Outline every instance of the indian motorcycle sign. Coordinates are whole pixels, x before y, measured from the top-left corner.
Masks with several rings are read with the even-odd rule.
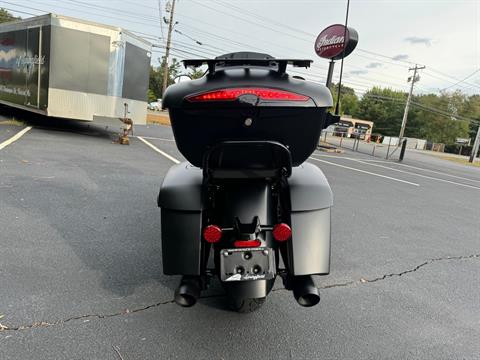
[[[315,51],[319,57],[335,60],[338,60],[349,55],[355,48],[358,42],[358,34],[356,30],[350,27],[345,28],[345,26],[340,24],[336,24],[328,27],[319,34],[315,42]]]

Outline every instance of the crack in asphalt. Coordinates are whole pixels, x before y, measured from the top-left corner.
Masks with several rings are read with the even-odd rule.
[[[122,311],[116,313],[106,314],[91,314],[76,316],[65,319],[58,320],[53,322],[42,321],[33,323],[28,325],[24,325],[13,327],[8,326],[0,324],[0,332],[5,331],[14,331],[32,329],[32,328],[47,327],[63,324],[71,321],[78,320],[84,320],[90,318],[96,318],[101,319],[119,316],[143,311],[152,308],[171,303],[174,303],[174,300],[169,300],[167,301],[160,302],[143,307],[134,309],[126,309]]]
[[[168,304],[174,303],[173,299],[133,309],[126,309],[119,312],[108,314],[90,314],[71,317],[70,318],[57,320],[53,322],[41,321],[26,325],[14,326],[8,326],[0,323],[0,332],[7,331],[18,331],[36,328],[42,328],[64,324],[76,320],[85,320],[92,318],[102,319],[126,315],[128,314],[140,312],[153,308]],[[410,269],[397,273],[384,274],[383,276],[371,279],[360,278],[359,280],[352,280],[340,283],[337,283],[320,286],[319,289],[327,289],[339,287],[345,287],[356,284],[361,284],[372,283],[385,280],[392,277],[400,277],[406,274],[412,273],[430,264],[441,261],[454,260],[465,260],[469,259],[480,258],[480,254],[471,254],[473,255],[457,256],[450,256],[430,259]],[[210,298],[223,297],[225,294],[213,294],[211,295],[202,296],[198,299],[206,299]],[[272,289],[272,292],[283,291],[290,291],[283,288]]]
[[[476,258],[480,257],[480,254],[471,254],[473,255],[459,256],[450,256],[438,258],[434,258],[426,261],[418,265],[411,269],[398,273],[392,273],[383,275],[383,276],[372,279],[360,279],[360,282],[365,283],[370,283],[379,281],[384,280],[391,277],[397,276],[399,277],[406,274],[410,273],[415,272],[421,268],[430,264],[441,261],[450,260],[464,260]]]

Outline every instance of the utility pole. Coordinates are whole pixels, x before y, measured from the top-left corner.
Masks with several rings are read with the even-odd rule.
[[[168,72],[169,67],[168,62],[170,50],[171,42],[171,37],[174,25],[173,18],[174,18],[174,14],[175,4],[176,0],[172,0],[172,5],[170,11],[170,18],[168,24],[168,33],[167,37],[166,50],[164,60],[163,78],[162,95],[164,94],[168,84]]]
[[[417,79],[417,71],[423,69],[425,69],[425,66],[421,66],[421,68],[417,65],[416,64],[414,68],[409,68],[409,71],[414,70],[414,74],[412,78],[411,79],[411,85],[404,112],[401,128],[399,136],[399,142],[401,142],[404,136],[404,134],[407,122],[409,108],[413,92],[414,84],[415,82],[419,81],[419,76]]]
[[[474,161],[480,145],[480,123],[479,125],[475,139],[472,149],[469,159],[470,164],[471,163],[475,162]]]

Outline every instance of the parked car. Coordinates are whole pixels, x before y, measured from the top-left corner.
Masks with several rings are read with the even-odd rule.
[[[157,102],[152,102],[148,104],[148,110],[159,111],[161,110],[161,104],[160,104]]]

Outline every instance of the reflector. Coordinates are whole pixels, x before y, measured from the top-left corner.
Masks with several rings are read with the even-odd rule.
[[[290,226],[284,223],[280,223],[280,224],[275,225],[272,232],[274,238],[278,241],[284,241],[288,240],[291,236],[292,232]]]
[[[220,101],[233,101],[242,95],[251,94],[256,96],[263,100],[276,101],[308,101],[309,97],[307,96],[291,92],[281,90],[266,88],[244,87],[246,88],[233,88],[221,89],[190,96],[185,99],[191,102]]]
[[[258,247],[261,245],[261,241],[257,239],[255,240],[238,240],[234,242],[234,246],[238,248]]]
[[[210,243],[214,243],[219,242],[222,236],[222,229],[215,225],[208,225],[203,231],[203,236],[206,241]]]

